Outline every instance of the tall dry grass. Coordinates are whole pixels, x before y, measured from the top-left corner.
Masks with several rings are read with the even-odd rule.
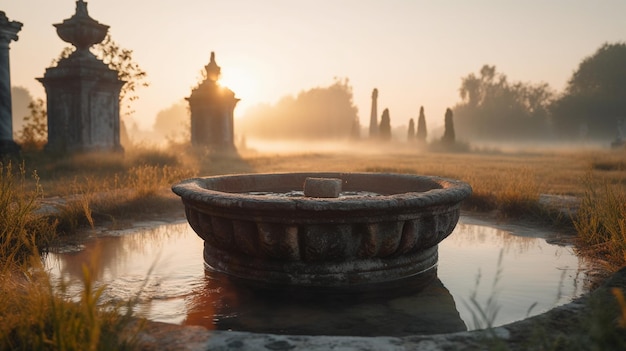
[[[140,149],[124,154],[81,154],[71,155],[61,159],[46,159],[40,155],[25,157],[32,163],[27,166],[38,171],[43,168],[41,181],[46,187],[45,197],[53,199],[47,201],[57,209],[53,214],[58,221],[58,232],[63,233],[73,233],[85,226],[94,226],[103,222],[115,223],[120,220],[135,219],[150,215],[155,212],[164,211],[174,203],[174,197],[169,190],[170,186],[177,181],[197,175],[198,166],[187,166],[187,157],[177,157],[171,152],[160,150]]]
[[[0,305],[0,350],[137,350],[137,337],[142,323],[133,318],[132,301],[116,305],[102,306],[99,301],[104,287],[94,287],[94,281],[84,267],[83,288],[77,296],[69,296],[64,285],[54,286],[42,265],[39,257],[34,255],[28,267],[23,266],[20,271],[0,276],[0,297],[2,301]]]
[[[522,217],[531,218],[536,218],[543,214],[538,202],[541,192],[541,187],[533,170],[526,167],[518,169],[505,170],[488,175],[469,171],[459,177],[473,186],[473,196],[466,202],[465,207],[475,211],[495,211],[501,217],[511,217],[518,218]]]
[[[574,225],[578,234],[579,248],[584,252],[606,260],[614,267],[620,267],[626,264],[626,192],[620,184],[613,184],[604,179],[595,178],[591,173],[584,178],[583,183],[586,189],[585,193],[582,199],[578,214],[574,220]]]
[[[33,183],[25,181],[25,169],[22,165],[17,170],[9,163],[0,165],[0,350],[133,350],[136,331],[133,326],[139,326],[132,318],[131,300],[124,306],[109,306],[104,308],[98,304],[103,288],[95,288],[88,271],[84,270],[84,285],[78,302],[65,294],[63,284],[60,288],[53,285],[43,266],[41,255],[56,236],[56,223],[40,211],[39,201],[44,193],[35,174]]]
[[[5,164],[0,163],[0,273],[11,267],[12,262],[21,262],[31,256],[33,252],[44,252],[56,236],[56,221],[51,221],[37,213],[39,206],[38,200],[43,196],[43,190],[40,185],[37,174],[33,172],[33,182],[26,182],[26,171],[24,166],[20,165],[16,170],[11,162]]]

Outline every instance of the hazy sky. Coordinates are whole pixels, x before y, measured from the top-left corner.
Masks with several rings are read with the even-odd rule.
[[[212,51],[222,69],[223,80],[242,100],[235,111],[235,116],[241,116],[247,107],[260,102],[274,103],[283,96],[316,87],[331,85],[334,77],[349,78],[362,125],[368,125],[372,88],[379,89],[379,113],[389,107],[392,126],[407,124],[410,117],[417,118],[420,105],[424,106],[430,129],[442,124],[445,108],[459,102],[458,90],[462,77],[479,70],[483,64],[493,64],[512,81],[546,82],[560,92],[582,59],[592,54],[602,43],[626,41],[626,0],[576,0],[431,0],[236,0],[220,1],[198,0],[89,0],[88,5],[90,16],[109,27],[113,39],[123,47],[134,50],[134,58],[147,73],[151,86],[138,91],[135,118],[142,128],[151,128],[157,112],[189,95]],[[36,81],[67,44],[59,39],[52,24],[62,22],[74,13],[76,0],[1,0],[0,10],[5,11],[8,19],[24,23],[19,40],[11,44],[12,85],[27,87],[35,97],[45,98],[43,87]]]

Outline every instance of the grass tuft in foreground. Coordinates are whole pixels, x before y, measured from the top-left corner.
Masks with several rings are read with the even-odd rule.
[[[37,174],[33,173],[34,183],[26,181],[24,165],[14,170],[12,163],[4,164],[0,163],[0,267],[2,272],[9,268],[13,262],[22,262],[32,255],[33,251],[44,252],[56,235],[56,222],[50,220],[37,213],[38,205],[37,200],[42,197],[43,193]]]
[[[56,222],[40,212],[39,201],[43,194],[37,175],[33,174],[34,182],[27,182],[23,165],[17,170],[10,164],[0,164],[0,350],[131,350],[135,346],[134,339],[141,324],[132,318],[132,300],[122,305],[100,307],[99,302],[103,288],[95,288],[88,270],[84,269],[83,287],[78,299],[73,299],[62,284],[59,288],[54,286],[43,266],[41,253],[46,251],[56,234]]]
[[[75,298],[71,298],[63,283],[60,288],[55,288],[43,268],[39,257],[34,256],[29,269],[23,269],[20,274],[3,275],[0,287],[0,297],[3,302],[0,307],[0,350],[130,350],[137,349],[136,337],[142,324],[133,318],[131,302],[123,305],[100,306],[99,301],[104,287],[95,288],[87,269],[83,268],[84,273],[82,290]]]
[[[605,260],[613,267],[621,267],[626,265],[626,191],[620,186],[612,184],[606,181],[598,181],[590,174],[583,180],[586,190],[582,199],[578,214],[574,220],[574,225],[578,234],[579,247],[587,253]]]

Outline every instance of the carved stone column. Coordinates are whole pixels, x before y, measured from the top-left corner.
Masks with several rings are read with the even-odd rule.
[[[0,154],[14,153],[19,152],[19,147],[13,140],[12,106],[11,99],[10,66],[9,53],[9,45],[12,40],[18,41],[18,37],[17,33],[21,30],[22,23],[14,21],[9,21],[4,12],[0,10]]]
[[[79,0],[76,4],[76,12],[72,17],[54,25],[60,38],[76,47],[76,50],[67,57],[60,60],[56,66],[47,68],[43,78],[37,78],[45,87],[47,98],[48,128],[48,143],[45,148],[46,151],[57,153],[90,152],[94,151],[113,152],[123,151],[120,141],[120,123],[119,100],[120,91],[125,82],[118,79],[118,72],[109,68],[103,61],[98,59],[88,48],[99,43],[106,37],[109,27],[100,23],[89,16],[86,2]]]

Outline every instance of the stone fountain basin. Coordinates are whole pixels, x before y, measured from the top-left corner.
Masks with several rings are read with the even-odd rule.
[[[208,267],[254,283],[327,288],[355,287],[401,280],[435,269],[437,261],[437,245],[452,232],[459,218],[461,201],[471,195],[471,187],[464,182],[440,177],[383,173],[315,173],[242,174],[189,179],[174,185],[171,189],[181,197],[189,224],[204,241],[204,260]],[[343,198],[285,197],[278,194],[302,190],[306,178],[341,178],[343,191],[378,193],[378,196],[355,196]],[[275,194],[258,195],[263,192]]]

